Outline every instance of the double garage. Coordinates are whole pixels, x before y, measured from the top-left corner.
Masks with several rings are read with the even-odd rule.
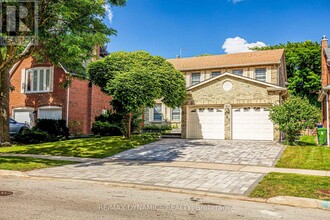
[[[225,113],[225,109],[220,107],[211,107],[189,108],[188,113],[188,138],[197,139],[225,139],[225,133],[230,132],[231,139],[236,140],[274,140],[274,126],[269,117],[269,111],[266,107],[250,106],[248,107],[232,108],[228,114],[231,114],[229,121],[230,125],[226,127]],[[228,131],[225,130],[229,127]]]

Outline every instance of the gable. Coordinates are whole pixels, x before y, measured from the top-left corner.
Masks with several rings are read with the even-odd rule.
[[[216,77],[216,79],[211,79],[208,83],[202,84],[196,87],[188,89],[190,92],[190,104],[198,105],[211,104],[241,104],[256,103],[265,104],[277,102],[279,99],[279,94],[274,92],[269,92],[269,85],[240,78],[227,74],[226,76],[220,77]]]

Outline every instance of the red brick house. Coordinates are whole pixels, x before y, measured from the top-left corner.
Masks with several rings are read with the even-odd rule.
[[[73,133],[87,134],[91,133],[91,128],[96,116],[100,115],[103,111],[111,109],[110,104],[111,97],[103,93],[98,86],[93,85],[87,80],[79,78],[75,76],[70,77],[71,83],[69,87],[65,86],[69,75],[64,68],[55,66],[49,63],[41,64],[37,63],[33,56],[21,61],[14,66],[10,72],[11,78],[11,83],[14,89],[10,95],[10,116],[19,122],[26,123],[32,127],[37,119],[65,119],[69,128]]]
[[[322,75],[322,89],[320,93],[319,100],[322,104],[322,112],[323,120],[322,118],[323,126],[325,127],[329,130],[329,122],[330,124],[329,115],[330,117],[329,112],[330,111],[329,106],[329,101],[330,81],[330,50],[328,42],[328,39],[324,35],[321,42],[322,49],[321,54]],[[329,131],[328,133],[328,146],[329,144]]]

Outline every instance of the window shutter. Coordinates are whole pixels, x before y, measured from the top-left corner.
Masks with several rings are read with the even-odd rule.
[[[21,71],[21,93],[25,93],[26,85],[26,81],[25,83],[26,79],[25,81],[26,77],[26,70],[24,67]]]
[[[54,84],[54,67],[53,65],[50,69],[50,92],[53,92]]]

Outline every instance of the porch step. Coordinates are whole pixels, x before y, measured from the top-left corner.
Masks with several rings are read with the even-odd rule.
[[[165,133],[167,134],[162,134],[162,138],[167,139],[176,139],[181,138],[181,133]]]

